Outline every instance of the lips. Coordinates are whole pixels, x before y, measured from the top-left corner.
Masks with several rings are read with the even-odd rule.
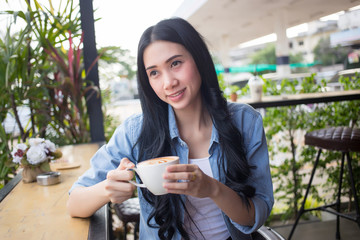
[[[169,98],[173,100],[181,98],[181,97],[185,91],[187,89],[185,88],[181,90],[174,93],[170,95],[168,95],[168,99]]]

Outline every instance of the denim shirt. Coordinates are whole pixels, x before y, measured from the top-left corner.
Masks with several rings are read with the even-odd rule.
[[[233,122],[243,136],[247,157],[249,164],[257,167],[252,170],[251,176],[248,180],[248,184],[252,185],[256,190],[255,196],[251,199],[254,205],[255,211],[255,224],[252,226],[243,226],[233,221],[223,213],[225,223],[233,239],[252,239],[249,234],[255,231],[264,224],[270,213],[274,202],[272,181],[270,173],[269,161],[267,145],[264,132],[261,115],[251,107],[245,104],[232,103],[228,103],[229,110],[232,116]],[[138,153],[138,147],[132,148],[137,140],[141,130],[142,120],[142,114],[132,116],[127,119],[117,128],[112,137],[107,144],[101,147],[91,160],[91,168],[88,170],[75,182],[70,191],[79,186],[91,186],[106,179],[107,172],[117,168],[122,158],[126,157],[136,165]],[[179,156],[181,164],[188,164],[189,149],[187,145],[180,137],[176,122],[174,113],[170,105],[169,108],[169,125],[170,135],[175,147],[174,152]],[[210,164],[214,178],[223,183],[225,182],[225,172],[219,172],[218,165],[218,160],[221,154],[220,149],[218,132],[213,125],[209,149],[209,158]],[[138,189],[141,210],[140,217],[140,240],[149,239],[159,239],[157,229],[148,227],[146,223],[152,207],[144,199],[140,190]],[[175,240],[181,240],[180,234],[176,233],[173,238]],[[155,223],[153,218],[151,223]]]

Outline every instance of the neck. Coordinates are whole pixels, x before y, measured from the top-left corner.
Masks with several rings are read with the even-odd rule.
[[[202,131],[202,129],[207,128],[212,125],[211,117],[210,116],[206,108],[203,104],[202,101],[199,101],[195,104],[194,104],[189,108],[181,110],[174,110],[177,124],[181,135],[187,132],[198,131]]]
[[[200,101],[199,104],[193,104],[190,109],[179,111],[180,110],[175,111],[175,115],[178,128],[181,139],[186,142],[189,150],[189,157],[194,159],[199,158],[208,157],[209,155],[208,151],[212,132],[212,120],[210,115],[205,106]]]

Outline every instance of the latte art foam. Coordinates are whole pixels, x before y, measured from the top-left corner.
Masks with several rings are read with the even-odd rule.
[[[153,165],[165,163],[172,161],[173,161],[177,158],[175,156],[174,158],[168,157],[159,157],[161,158],[156,158],[148,160],[145,161],[138,164],[139,165],[144,165],[142,166],[149,165]]]

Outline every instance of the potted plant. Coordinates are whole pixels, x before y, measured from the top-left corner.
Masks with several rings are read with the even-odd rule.
[[[38,174],[51,171],[49,163],[50,161],[62,157],[62,152],[56,148],[55,144],[48,140],[41,138],[31,138],[25,143],[21,143],[16,146],[11,153],[13,162],[22,166],[23,168],[22,175],[24,183],[28,183],[36,181],[36,177]]]
[[[236,85],[231,85],[230,88],[230,100],[234,102],[238,101],[237,100],[238,94],[238,91],[241,89]]]

